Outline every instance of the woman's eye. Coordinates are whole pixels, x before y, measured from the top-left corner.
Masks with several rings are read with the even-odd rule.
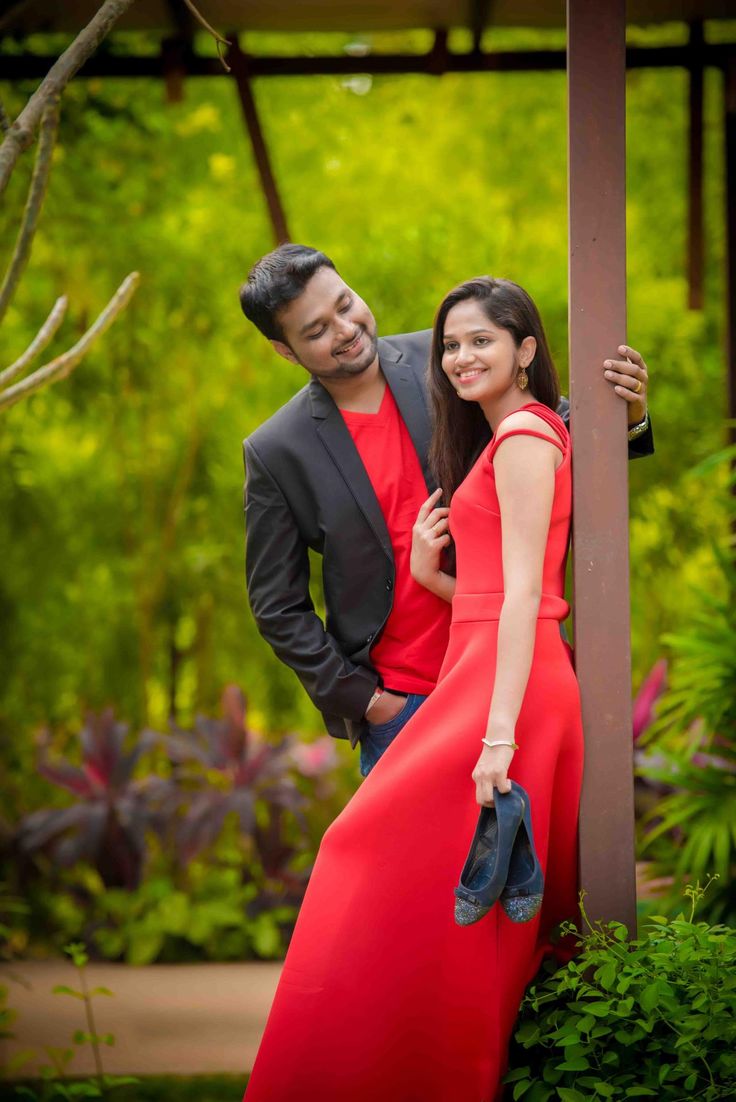
[[[490,339],[481,337],[476,339],[476,344],[482,347],[488,344]]]

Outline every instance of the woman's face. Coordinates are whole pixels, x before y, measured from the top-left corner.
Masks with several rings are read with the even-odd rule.
[[[468,299],[453,306],[447,315],[444,325],[442,367],[460,398],[482,403],[500,398],[516,384],[520,363],[526,356],[519,357],[528,339],[518,349],[510,331],[494,325],[487,316],[478,300]]]

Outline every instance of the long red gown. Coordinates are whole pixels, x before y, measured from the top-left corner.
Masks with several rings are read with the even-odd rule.
[[[508,771],[530,794],[535,842],[547,879],[541,914],[530,923],[515,926],[497,904],[481,922],[463,929],[455,924],[453,895],[479,813],[471,774],[482,747],[493,687],[499,615],[503,597],[500,518],[492,464],[495,442],[488,446],[454,496],[449,517],[457,549],[457,583],[449,645],[436,689],[404,728],[325,835],[302,907],[246,1095],[247,1102],[491,1102],[501,1096],[508,1042],[525,988],[539,967],[553,925],[577,912],[577,824],[583,753],[579,697],[569,649],[558,627],[569,611],[563,596],[571,507],[570,442],[563,421],[546,407],[534,402],[527,406],[555,431],[528,434],[554,438],[565,457],[557,470],[533,663],[516,730],[519,748]]]

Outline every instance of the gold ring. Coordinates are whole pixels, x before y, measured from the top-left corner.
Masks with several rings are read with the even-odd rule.
[[[643,384],[641,379],[638,379],[635,387],[634,388],[634,392],[635,394],[639,394],[642,390]]]

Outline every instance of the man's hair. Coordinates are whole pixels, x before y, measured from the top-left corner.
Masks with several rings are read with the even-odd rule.
[[[295,244],[284,244],[262,257],[252,268],[245,283],[240,288],[240,303],[245,316],[270,340],[285,341],[283,330],[278,320],[278,314],[283,308],[302,294],[308,282],[321,267],[328,267],[336,270],[333,261],[322,252],[307,246]]]

